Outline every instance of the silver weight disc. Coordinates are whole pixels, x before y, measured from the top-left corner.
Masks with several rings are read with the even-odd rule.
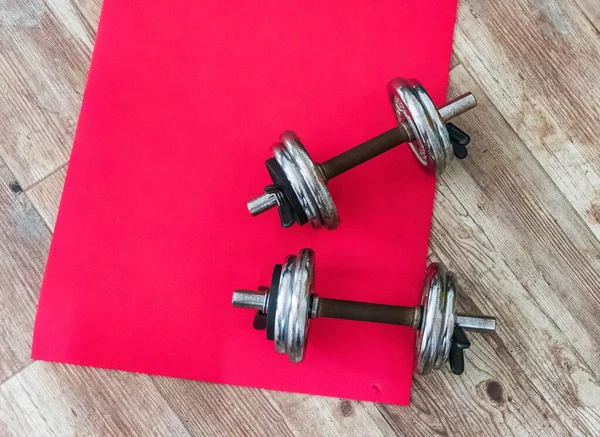
[[[323,226],[330,230],[337,228],[340,223],[338,213],[323,176],[317,168],[300,141],[296,134],[289,130],[280,135],[280,143],[276,143],[274,147],[274,156],[290,183],[312,227],[317,229]]]
[[[400,128],[405,129],[412,139],[409,144],[413,152],[419,161],[425,168],[428,173],[440,175],[453,157],[453,150],[445,124],[435,105],[425,90],[419,82],[413,79],[407,80],[395,78],[388,85],[388,92],[394,113]]]
[[[421,304],[422,310],[421,327],[417,334],[415,349],[417,360],[417,372],[421,374],[427,374],[433,369],[439,369],[448,359],[450,351],[452,336],[456,322],[456,308],[457,286],[454,274],[447,271],[442,263],[432,263],[427,267]]]
[[[310,323],[309,313],[311,296],[313,292],[314,274],[314,252],[310,249],[303,249],[298,256],[292,255],[288,256],[282,268],[276,307],[274,334],[274,340],[276,351],[282,354],[287,354],[290,361],[296,363],[302,361],[304,355]]]

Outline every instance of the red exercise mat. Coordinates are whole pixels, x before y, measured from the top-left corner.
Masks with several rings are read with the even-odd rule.
[[[425,174],[405,145],[335,179],[329,185],[343,222],[337,231],[314,230],[307,226],[281,229],[275,210],[252,219],[244,204],[270,181],[263,163],[282,130],[294,129],[316,161],[323,160],[394,126],[395,121],[386,92],[387,81],[396,76],[419,78],[440,105],[444,101],[456,7],[455,0],[354,2],[342,1],[126,1],[105,1],[61,206],[40,297],[33,344],[33,358],[247,386],[401,404],[408,403],[413,367],[414,332],[409,328],[320,318],[312,323],[305,362],[295,365],[276,352],[263,331],[252,330],[252,311],[231,308],[232,290],[269,284],[273,265],[306,246],[317,251],[316,292],[329,297],[411,305],[419,301],[426,256],[435,180]]]

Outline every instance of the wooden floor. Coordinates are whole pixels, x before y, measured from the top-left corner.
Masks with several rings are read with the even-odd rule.
[[[596,0],[460,0],[452,65],[450,95],[471,89],[480,104],[459,122],[472,136],[474,146],[468,159],[453,163],[439,182],[431,242],[431,257],[443,260],[462,277],[464,309],[497,315],[499,328],[494,335],[478,336],[467,356],[468,371],[458,378],[447,371],[415,378],[411,406],[406,408],[225,386],[31,361],[29,356],[36,303],[84,87],[101,0],[1,0],[0,11],[0,436],[79,435],[381,435],[600,435],[600,2]]]

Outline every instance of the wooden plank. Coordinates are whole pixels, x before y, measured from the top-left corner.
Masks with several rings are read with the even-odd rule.
[[[39,213],[50,230],[53,231],[55,225],[63,187],[66,174],[66,166],[64,166],[27,190],[26,193],[32,203]]]
[[[595,28],[600,33],[600,3],[596,0],[576,0],[579,6]]]
[[[600,246],[593,234],[572,208],[530,152],[463,67],[459,67],[452,71],[450,90],[455,95],[470,89],[478,97],[479,106],[456,122],[471,134],[473,143],[470,157],[462,162],[454,162],[439,180],[430,246],[460,277],[463,288],[460,307],[464,311],[492,314],[498,316],[498,331],[490,335],[471,335],[473,346],[467,352],[467,371],[458,378],[446,372],[415,378],[410,415],[394,407],[381,408],[401,430],[412,424],[422,434],[459,434],[467,428],[472,435],[584,435],[600,428],[600,385],[598,368],[600,352],[596,346],[600,328],[596,322],[600,309],[600,303],[597,296]]]
[[[46,3],[40,0],[12,0],[2,7],[3,18],[0,22],[0,92],[4,98],[4,104],[0,106],[0,117],[5,121],[0,128],[0,154],[24,189],[64,165],[67,160],[70,151],[88,68],[93,39],[93,35],[84,19],[71,8],[68,0],[53,0]]]
[[[379,411],[374,403],[286,393],[273,391],[266,393],[283,416],[296,435],[325,436],[337,435],[350,436],[380,436],[391,435],[395,433],[393,429],[388,423],[386,419]]]
[[[266,436],[277,435],[331,435],[332,430],[341,435],[388,435],[393,432],[374,404],[337,399],[230,386],[211,384],[192,381],[156,377],[154,382],[171,407],[185,423],[191,433],[201,435],[262,435]]]
[[[171,407],[185,423],[188,430],[195,435],[234,436],[242,436],[251,435],[256,436],[293,435],[283,416],[271,403],[262,390],[221,385],[171,378],[155,377],[154,382],[159,391]]]
[[[450,70],[451,70],[460,65],[460,60],[454,50],[453,50],[451,55],[450,66]]]
[[[0,434],[4,436],[85,435],[110,436],[189,435],[184,424],[172,411],[157,391],[149,376],[138,374],[39,362],[35,362],[0,387]]]
[[[98,23],[102,5],[102,0],[73,0],[72,2],[79,11],[79,12],[85,19],[89,27],[95,32]]]
[[[37,298],[50,240],[50,233],[12,175],[5,166],[0,166],[0,257],[1,261],[0,274],[0,383],[6,380],[30,362],[31,336]]]
[[[573,0],[558,1],[510,0],[499,2],[481,2],[477,0],[466,0],[459,3],[457,26],[455,32],[455,51],[460,61],[482,86],[494,104],[579,214],[593,230],[596,236],[600,236],[600,149],[596,146],[600,126],[600,40],[598,32]],[[597,1],[592,0],[589,4],[596,5],[589,10],[598,11]],[[501,147],[510,147],[509,142]]]

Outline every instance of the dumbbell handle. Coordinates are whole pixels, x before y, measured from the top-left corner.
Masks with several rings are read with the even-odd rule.
[[[318,165],[323,176],[327,181],[377,156],[403,143],[414,140],[414,136],[407,122],[395,127],[378,136],[364,142]],[[476,101],[472,93],[468,92],[448,102],[438,109],[441,118],[446,122],[476,106]],[[278,200],[277,193],[266,192],[246,202],[249,211],[254,217],[278,205]]]
[[[391,324],[406,326],[412,326],[416,329],[419,327],[421,308],[420,306],[412,307],[407,307],[352,301],[335,299],[323,298],[313,294],[311,305],[311,318],[321,317]]]
[[[420,305],[413,307],[408,307],[343,300],[323,298],[313,294],[309,310],[310,318],[323,317],[390,324],[413,327],[415,329],[420,329],[423,309]],[[232,302],[234,307],[247,308],[259,311],[266,312],[266,304],[268,293],[244,290],[235,290]],[[457,324],[465,330],[482,331],[495,331],[495,318],[486,316],[478,316],[457,314]]]
[[[330,159],[320,164],[321,170],[327,181],[377,156],[403,143],[414,140],[414,136],[409,125],[405,122],[404,124],[393,128]],[[475,107],[477,102],[471,92],[462,95],[448,102],[438,109],[441,117],[445,122]]]

